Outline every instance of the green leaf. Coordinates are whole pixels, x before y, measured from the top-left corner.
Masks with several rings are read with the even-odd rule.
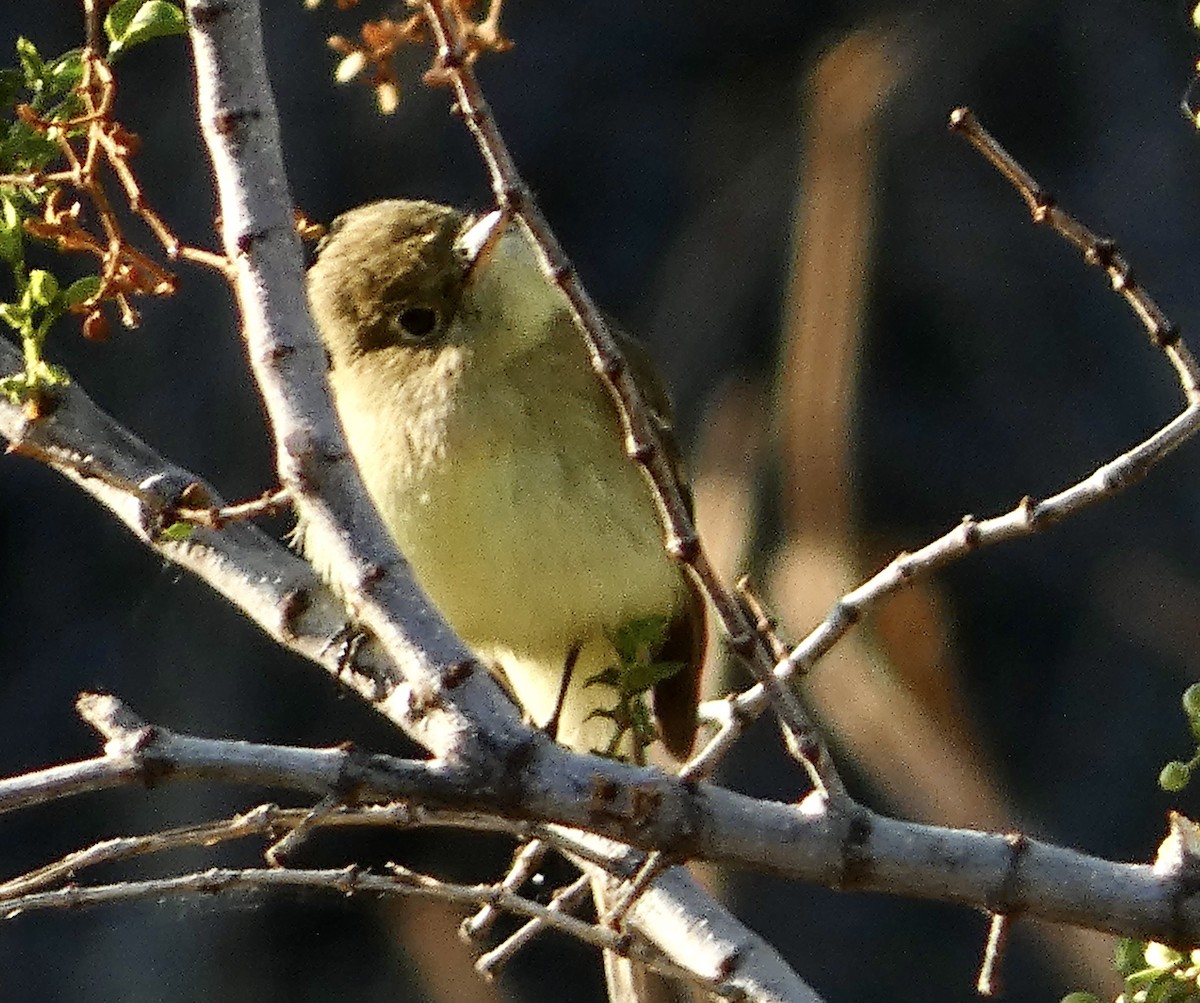
[[[99,290],[101,281],[99,276],[92,275],[81,278],[72,283],[63,293],[63,299],[64,307],[69,309],[82,303],[94,297]]]
[[[35,376],[35,386],[65,386],[70,385],[71,381],[69,374],[65,368],[56,364],[46,362],[42,359],[36,367]]]
[[[50,272],[40,269],[34,269],[29,276],[28,293],[33,303],[43,307],[48,307],[53,303],[59,292],[59,284],[55,276]]]
[[[16,41],[16,51],[24,74],[26,85],[31,90],[40,90],[45,72],[45,65],[40,56],[34,43],[28,39],[21,37]]]
[[[660,682],[671,677],[684,668],[684,663],[676,661],[662,661],[658,662],[636,662],[622,666],[620,684],[623,691],[630,694],[644,693]]]
[[[1184,712],[1190,717],[1200,717],[1200,683],[1190,685],[1182,694],[1181,701]]]
[[[14,403],[21,403],[42,388],[67,385],[71,381],[63,368],[42,362],[34,363],[32,370],[13,374],[0,379],[0,394]]]
[[[668,620],[666,616],[656,614],[628,621],[612,634],[610,638],[622,663],[648,661],[658,654],[666,638]]]
[[[20,227],[21,221],[19,211],[10,197],[6,196],[0,199],[0,225],[7,229],[16,228]]]
[[[181,542],[188,539],[192,534],[195,527],[191,524],[182,522],[175,522],[163,529],[160,535],[160,540],[171,542]]]
[[[13,404],[20,404],[23,396],[25,385],[24,374],[15,374],[0,378],[0,395]]]
[[[621,679],[620,672],[616,667],[609,667],[587,678],[585,682],[585,687],[600,685],[609,687],[615,689],[619,688]]]
[[[0,162],[4,163],[9,170],[18,173],[26,171],[38,171],[60,154],[56,143],[33,129],[24,123],[16,122],[10,126],[9,133],[0,149]]]
[[[119,0],[109,11],[104,20],[105,31],[110,40],[109,58],[114,59],[129,48],[155,38],[184,34],[187,30],[186,19],[180,7],[165,0]]]
[[[4,194],[0,196],[0,258],[14,266],[19,266],[23,259],[23,227],[17,206],[9,195]]]
[[[1100,1003],[1100,1000],[1092,994],[1087,992],[1071,992],[1062,998],[1061,1003]]]
[[[17,95],[23,86],[23,76],[18,70],[7,68],[0,68],[0,108],[9,109],[16,103]]]
[[[1147,946],[1146,942],[1130,938],[1120,938],[1114,950],[1113,963],[1116,968],[1123,976],[1127,977],[1145,967],[1145,957],[1144,953]]]
[[[1183,790],[1190,781],[1191,770],[1187,763],[1179,761],[1171,761],[1166,764],[1159,773],[1158,783],[1161,789],[1170,792],[1177,792]]]
[[[53,60],[47,67],[46,78],[52,85],[55,92],[61,94],[68,92],[79,85],[82,80],[83,70],[82,49],[74,49],[67,52]]]
[[[8,303],[0,303],[0,320],[7,324],[17,331],[23,331],[29,326],[29,313],[16,304]]]
[[[1168,975],[1163,975],[1147,988],[1145,997],[1146,1003],[1188,1003],[1192,998],[1186,985]]]
[[[1159,942],[1150,942],[1146,947],[1144,954],[1146,963],[1150,966],[1162,970],[1174,969],[1184,961],[1184,955],[1177,950]]]

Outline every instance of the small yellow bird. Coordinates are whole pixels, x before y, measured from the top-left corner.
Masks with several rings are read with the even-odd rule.
[[[616,407],[594,373],[561,291],[545,277],[527,237],[497,211],[475,220],[450,207],[421,201],[390,200],[357,207],[334,222],[308,275],[313,316],[329,353],[331,385],[348,443],[376,507],[424,589],[459,634],[499,674],[534,723],[555,726],[557,738],[571,748],[637,758],[651,735],[641,694],[649,690],[661,739],[673,756],[686,757],[695,739],[699,672],[705,644],[704,604],[683,569],[664,552],[656,506],[640,473],[625,455]],[[656,409],[669,443],[669,403],[640,346],[622,337],[621,347],[648,402]],[[322,566],[320,540],[304,543],[313,563]]]
[[[544,276],[529,240],[498,211],[475,221],[452,208],[427,202],[393,200],[364,205],[335,220],[308,277],[313,315],[330,356],[330,382],[346,436],[371,498],[423,587],[460,636],[500,677],[533,721],[572,748],[638,760],[655,734],[643,700],[649,691],[659,735],[670,754],[685,759],[695,740],[700,669],[705,647],[705,605],[684,571],[665,553],[657,510],[643,477],[624,453],[617,409],[595,374],[562,292]],[[643,350],[623,337],[620,346],[647,402],[655,409],[672,462],[679,462],[669,424],[670,404]],[[604,969],[613,1003],[643,1000],[645,971],[607,952]],[[319,570],[327,569],[321,539],[305,533],[304,548]],[[599,913],[610,907],[611,891],[599,879],[593,884]]]

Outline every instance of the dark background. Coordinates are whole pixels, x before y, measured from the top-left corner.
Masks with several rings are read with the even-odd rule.
[[[596,299],[651,342],[673,385],[688,440],[702,436],[714,392],[733,374],[768,387],[774,378],[809,109],[806,82],[817,60],[857,29],[901,39],[906,64],[877,121],[864,331],[855,355],[849,510],[865,574],[900,547],[915,548],[969,511],[986,516],[1063,486],[1152,431],[1181,406],[1173,378],[1121,303],[1053,236],[1033,229],[1015,195],[943,125],[952,106],[968,103],[1061,201],[1120,243],[1184,335],[1200,328],[1190,272],[1200,240],[1200,138],[1178,111],[1196,45],[1187,4],[1130,0],[1002,3],[738,2],[570,4],[510,0],[503,19],[516,51],[482,63],[482,81],[521,168]],[[1200,453],[1190,445],[1131,491],[1042,536],[976,555],[935,579],[974,740],[1025,832],[1115,859],[1149,860],[1169,806],[1196,813],[1194,794],[1168,798],[1154,786],[1160,764],[1190,750],[1177,696],[1197,675]],[[314,668],[279,651],[217,597],[134,542],[108,515],[54,474],[22,458],[0,464],[0,772],[12,774],[96,753],[96,741],[71,711],[78,690],[110,689],[152,721],[200,735],[399,750],[404,742]],[[315,896],[155,904],[23,917],[0,927],[0,995],[10,1000],[390,1000],[422,997],[437,976],[416,976],[418,911]],[[326,34],[354,32],[355,15],[271,0],[263,12],[294,200],[316,220],[372,198],[413,195],[486,208],[486,178],[463,126],[446,113],[449,93],[421,87],[424,50],[401,58],[407,90],[398,115],[381,120],[367,89],[333,86]],[[143,327],[97,347],[64,326],[50,350],[97,401],[172,459],[206,477],[231,499],[271,486],[270,454],[226,289],[214,275],[184,266],[181,296],[146,307]],[[986,920],[960,908],[819,890],[755,876],[732,881],[732,902],[830,1001],[970,999]],[[151,203],[190,241],[213,247],[210,171],[194,130],[188,50],[177,38],[137,48],[119,67],[121,118],[145,140],[136,165]],[[97,795],[0,818],[2,872],[14,874],[99,839],[227,814],[275,797],[272,792],[174,787]],[[584,950],[549,939],[513,965],[496,990],[467,979],[428,998],[599,999],[599,967]],[[341,844],[315,839],[300,864],[385,859],[480,879],[499,873],[507,847],[407,833]],[[23,33],[48,56],[79,44],[82,27],[72,1],[0,7],[0,64]],[[1047,1000],[1084,985],[1035,935],[1020,934],[1005,963],[1008,1001]],[[725,779],[755,793],[793,799],[802,787],[760,724]],[[765,564],[780,526],[769,459],[760,485],[755,560]],[[258,845],[156,862],[161,871],[258,860]],[[855,791],[874,806],[903,812],[904,794],[861,771]],[[129,871],[80,875],[106,881]]]

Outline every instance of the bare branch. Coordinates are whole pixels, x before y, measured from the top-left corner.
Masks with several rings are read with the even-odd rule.
[[[1029,536],[1139,481],[1157,464],[1195,434],[1200,426],[1200,368],[1180,336],[1178,329],[1133,276],[1132,269],[1111,240],[1101,239],[1058,205],[976,120],[967,108],[959,108],[951,114],[950,128],[960,132],[1017,188],[1036,222],[1045,224],[1082,251],[1086,263],[1104,269],[1114,290],[1126,301],[1175,370],[1186,403],[1183,411],[1146,439],[1096,469],[1088,477],[1039,502],[1026,496],[1009,512],[981,521],[968,514],[957,527],[913,553],[902,553],[875,576],[837,601],[823,620],[775,669],[784,677],[809,671],[868,611],[919,574],[928,574],[984,546]],[[757,715],[768,703],[769,695],[758,686],[739,696],[733,722]],[[736,738],[736,727],[717,737],[728,745]]]
[[[575,324],[585,341],[595,370],[616,405],[624,431],[626,452],[642,471],[655,497],[666,534],[664,545],[668,553],[688,567],[714,607],[734,650],[750,667],[790,736],[788,745],[808,770],[813,786],[832,797],[843,798],[846,792],[829,753],[796,693],[779,682],[772,671],[774,661],[736,596],[725,587],[709,562],[689,514],[684,491],[670,463],[654,421],[603,318],[583,286],[518,171],[502,137],[475,75],[471,50],[460,29],[458,14],[452,0],[426,0],[423,6],[438,47],[436,66],[426,77],[431,82],[448,82],[455,90],[457,108],[474,137],[487,168],[498,206],[519,219],[534,245],[548,279],[558,285],[567,299]],[[697,761],[708,764],[713,758],[702,752]],[[696,767],[690,766],[688,776],[698,775]]]
[[[801,806],[756,800],[708,785],[685,785],[687,802],[674,817],[689,819],[686,829],[667,830],[650,817],[643,838],[618,825],[622,840],[653,848],[689,843],[694,858],[761,870],[842,889],[868,890],[962,904],[996,913],[1016,914],[1181,945],[1200,941],[1200,903],[1193,902],[1187,873],[1106,861],[1015,834],[1000,834],[922,825],[888,819],[860,807],[851,818],[826,809],[824,799],[809,797]],[[544,839],[582,865],[632,880],[645,865],[644,856],[613,840],[576,831],[587,813],[569,805],[563,813],[572,827],[505,822],[505,796],[455,787],[439,764],[408,761],[346,748],[303,749],[183,736],[144,722],[113,697],[86,697],[80,704],[107,739],[105,756],[0,781],[0,811],[103,788],[201,778],[274,787],[364,801],[410,800],[411,824],[444,824],[511,832],[519,838]],[[686,872],[675,866],[659,876],[631,907],[630,920],[653,931],[660,947],[680,963],[712,955],[695,938],[697,909],[708,927],[703,936],[744,937],[707,895],[689,887]],[[663,911],[673,909],[672,902],[689,903],[676,920],[690,931],[679,942],[664,927]],[[750,945],[739,941],[733,954],[742,959]],[[531,797],[527,818],[535,818],[539,802]],[[604,828],[599,818],[590,817],[593,828]],[[433,811],[441,803],[451,814]]]

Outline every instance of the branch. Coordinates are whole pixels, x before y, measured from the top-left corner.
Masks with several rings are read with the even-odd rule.
[[[1016,914],[1181,946],[1200,942],[1200,902],[1188,869],[1118,864],[1016,834],[987,833],[891,820],[861,808],[850,818],[822,809],[820,799],[808,798],[802,806],[757,800],[709,785],[680,785],[687,800],[680,813],[690,821],[687,830],[675,831],[675,845],[659,827],[638,843],[646,848],[678,845],[689,837],[688,857],[769,872],[842,890],[874,891],[944,901],[1005,914]],[[452,814],[429,813],[441,808],[467,813],[466,828],[508,830],[522,838],[543,838],[583,865],[632,879],[644,858],[610,841],[551,825],[515,825],[496,794],[454,789],[436,763],[367,755],[351,748],[301,749],[178,735],[162,727],[145,724],[114,697],[84,696],[79,710],[107,739],[105,756],[0,781],[0,812],[96,789],[205,778],[332,796],[361,803],[406,800],[422,807],[408,810],[431,824],[459,825]],[[761,949],[740,937],[734,950],[719,948],[723,938],[741,927],[727,927],[718,907],[705,896],[691,908],[695,892],[686,888],[685,875],[679,867],[660,876],[629,912],[638,929],[653,930],[656,944],[671,956],[681,950],[683,958],[710,968],[692,971],[709,978],[712,957],[728,957],[734,969],[725,979],[760,977],[763,971],[742,969],[748,951]],[[662,912],[675,900],[690,904],[674,920]],[[668,922],[680,927],[666,935],[659,928]],[[568,812],[567,825],[578,828],[578,818]]]
[[[950,129],[962,134],[1016,189],[1027,205],[1035,223],[1045,225],[1080,250],[1086,263],[1104,270],[1114,291],[1125,300],[1176,373],[1184,400],[1184,409],[1150,436],[1096,469],[1087,477],[1038,502],[1027,495],[1009,512],[983,520],[967,514],[955,528],[914,552],[901,553],[873,577],[839,599],[819,625],[779,661],[775,671],[784,678],[807,673],[864,615],[917,576],[931,573],[983,547],[1030,536],[1130,487],[1200,430],[1200,368],[1175,326],[1134,277],[1132,268],[1112,240],[1099,237],[1062,208],[982,126],[967,108],[958,108],[950,116]],[[713,701],[704,712],[720,724],[720,732],[702,755],[715,760],[736,741],[744,722],[758,716],[771,702],[770,694],[760,684],[727,701]],[[783,650],[768,620],[752,595],[746,608],[759,615],[758,628],[775,652]]]
[[[276,448],[276,463],[281,484],[290,493],[306,532],[324,538],[323,551],[331,555],[330,574],[358,623],[369,630],[396,668],[380,676],[372,702],[434,753],[468,761],[500,782],[505,763],[551,745],[521,726],[509,702],[420,589],[367,496],[337,422],[323,374],[326,360],[307,310],[303,264],[281,152],[278,119],[267,74],[257,5],[249,0],[187,0],[190,34],[195,58],[200,125],[215,171],[225,247],[253,374],[262,393]]]
[[[362,491],[320,379],[324,360],[309,322],[255,9],[244,0],[188,2],[200,81],[201,111],[221,190],[224,237],[244,315],[249,352],[276,436],[280,479],[311,531],[329,535],[339,590],[371,637],[344,646],[345,608],[301,560],[249,525],[194,529],[184,542],[171,542],[161,532],[194,476],[163,460],[100,412],[74,387],[61,392],[52,415],[30,422],[12,405],[0,405],[0,430],[22,451],[51,464],[108,505],[145,543],[204,577],[282,642],[327,667],[436,754],[434,761],[416,762],[336,750],[299,750],[185,738],[123,718],[118,704],[93,704],[87,712],[110,740],[106,756],[0,782],[0,810],[105,786],[196,776],[269,784],[344,798],[399,798],[539,822],[529,832],[627,877],[642,867],[643,858],[548,825],[577,827],[676,859],[695,857],[761,869],[832,886],[933,898],[1184,945],[1200,941],[1200,915],[1181,876],[1107,862],[1020,837],[920,826],[882,818],[842,797],[808,799],[800,806],[756,801],[720,788],[562,750],[520,724],[510,704],[424,598]],[[653,433],[616,356],[606,354],[603,328],[591,329],[593,307],[574,282],[548,230],[540,235],[545,257],[588,329],[595,358],[623,405],[632,450],[654,480],[678,552],[703,576],[704,563],[676,509],[672,483],[660,483]],[[1189,410],[1125,458],[1056,498],[1063,514],[1142,473],[1194,429],[1195,369],[1168,329],[1155,325],[1166,351],[1181,362]],[[672,868],[629,909],[630,923],[659,939],[658,900],[683,874]],[[661,949],[692,959],[703,954],[693,939],[714,903],[685,903],[680,914],[681,940],[660,940]],[[765,632],[754,632],[741,601],[726,600],[733,637],[761,664],[768,650]],[[866,585],[839,604],[814,645],[832,646],[872,595]],[[765,954],[738,928],[728,978],[756,979]],[[991,528],[1003,540],[1057,512],[1029,504]],[[802,749],[817,785],[840,795],[839,782],[822,749]],[[750,694],[729,705],[731,719],[762,706],[778,685],[771,657],[755,703]],[[442,44],[442,62],[468,98],[476,97],[451,39]],[[501,202],[539,229],[519,186],[503,189]],[[897,588],[913,569],[899,561],[883,585]],[[478,104],[464,103],[469,123],[487,122]],[[1120,256],[1103,252],[1105,259],[1129,282]],[[19,357],[0,339],[0,365]],[[807,723],[783,708],[804,741]],[[973,522],[961,552],[988,524]],[[202,489],[214,509],[223,508],[215,493]],[[928,566],[946,549],[936,540]]]
[[[407,798],[427,806],[443,803],[457,811],[488,798],[496,815],[580,826],[651,849],[659,845],[684,846],[690,837],[684,806],[671,791],[693,790],[653,770],[575,754],[552,745],[554,756],[535,758],[500,784],[485,783],[473,771],[452,768],[445,762],[420,763],[359,754],[347,749],[302,750],[188,738],[123,718],[118,704],[109,700],[83,700],[80,708],[111,743],[108,755],[0,781],[0,813],[87,791],[169,779],[216,779],[380,800]],[[58,389],[52,414],[31,423],[18,406],[0,400],[0,433],[16,444],[16,452],[32,454],[70,478],[112,510],[148,546],[202,578],[239,607],[279,643],[317,662],[377,707],[393,711],[402,705],[376,702],[392,670],[373,638],[366,638],[348,653],[338,647],[345,627],[345,609],[303,560],[248,523],[229,523],[219,531],[196,527],[184,541],[172,541],[160,533],[179,485],[200,484],[197,476],[168,462],[98,409],[76,385]],[[693,922],[706,915],[737,923],[706,894],[692,905]],[[0,369],[17,362],[20,354],[6,339],[0,339]],[[201,484],[214,506],[222,505],[215,492]],[[743,929],[743,946],[748,952],[754,938]],[[684,957],[699,950],[698,940],[682,950]]]
[[[423,6],[438,47],[435,66],[426,79],[451,84],[457,99],[456,107],[474,137],[487,168],[498,206],[519,219],[536,249],[546,277],[563,291],[574,322],[588,349],[595,372],[614,402],[623,428],[627,455],[644,474],[658,507],[666,535],[664,546],[668,554],[687,566],[716,611],[732,650],[750,667],[782,723],[789,748],[805,766],[814,788],[836,799],[845,798],[845,789],[829,753],[798,694],[775,678],[773,657],[741,603],[723,584],[710,563],[689,514],[684,489],[673,469],[654,421],[601,314],[578,279],[577,274],[542,214],[508,151],[475,74],[471,50],[463,36],[454,0],[426,0]],[[696,762],[708,764],[713,760],[703,749]],[[684,769],[687,776],[701,776],[694,764]]]
[[[404,674],[381,690],[380,704],[400,703],[405,729],[434,753],[473,770],[485,788],[513,793],[516,785],[535,812],[543,790],[527,783],[543,771],[543,781],[596,792],[596,764],[574,758],[539,734],[521,726],[499,688],[422,593],[367,496],[335,418],[327,386],[313,375],[324,372],[324,356],[309,316],[280,149],[277,119],[266,74],[257,8],[246,0],[187,0],[198,82],[200,121],[217,177],[226,252],[234,265],[235,281],[253,372],[264,397],[277,448],[280,483],[291,492],[306,533],[320,534],[323,552],[331,555],[331,575],[352,611]],[[645,822],[638,786],[616,786],[591,803],[590,816],[625,802],[616,814],[624,830],[639,829]],[[630,911],[629,923],[655,938],[639,904]],[[700,930],[705,911],[719,911],[710,898],[705,909],[693,914],[693,932]],[[740,927],[743,944],[758,939]],[[525,783],[513,785],[516,772]]]

